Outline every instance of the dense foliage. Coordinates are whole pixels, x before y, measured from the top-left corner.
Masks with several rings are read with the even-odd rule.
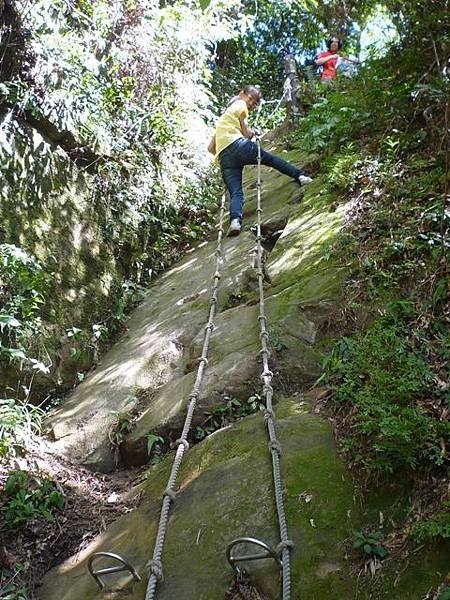
[[[41,0],[28,7],[12,3],[20,20],[20,32],[26,32],[30,55],[2,85],[3,105],[11,111],[3,120],[3,130],[12,136],[15,119],[23,116],[47,138],[58,143],[83,170],[94,173],[97,192],[114,212],[114,229],[107,234],[129,243],[150,229],[150,241],[156,241],[163,225],[167,228],[175,219],[171,234],[180,227],[179,219],[173,217],[180,207],[189,212],[191,198],[198,190],[198,177],[205,165],[204,154],[196,146],[202,138],[194,139],[193,132],[205,133],[202,117],[207,118],[208,78],[205,68],[207,53],[204,42],[218,34],[226,35],[226,20],[218,27],[214,14],[207,18],[200,9],[193,11],[182,3],[164,8],[151,1],[121,3],[111,12],[108,2],[80,2],[73,4]],[[28,195],[38,202],[43,202],[49,186],[37,186],[33,178],[23,178],[18,159],[25,161],[31,171],[36,151],[45,148],[30,148],[25,139],[20,147],[8,147],[4,138],[2,168],[5,174],[2,194]],[[39,170],[46,172],[47,165],[41,165]],[[140,252],[146,248],[140,243]]]
[[[359,51],[361,32],[373,12],[381,3],[357,0],[343,3],[338,1],[286,0],[271,2],[265,0],[257,3],[246,1],[241,3],[242,18],[235,25],[236,34],[233,38],[220,41],[215,48],[214,63],[213,89],[221,104],[226,104],[226,99],[236,91],[242,84],[251,82],[260,85],[266,98],[278,98],[281,94],[281,83],[285,77],[284,57],[288,54],[293,55],[297,61],[301,79],[305,74],[299,66],[312,65],[319,48],[324,48],[326,39],[332,34],[341,36],[347,51]]]
[[[147,1],[118,3],[112,11],[109,2],[8,2],[2,14],[2,54],[9,57],[11,44],[22,49],[2,72],[0,146],[2,241],[1,288],[1,357],[26,369],[21,382],[27,389],[38,366],[42,374],[50,372],[51,379],[40,387],[71,384],[74,378],[60,373],[67,347],[72,371],[81,373],[96,359],[98,345],[107,341],[123,323],[127,309],[139,299],[139,286],[172,262],[186,246],[208,233],[216,199],[215,181],[211,177],[204,147],[211,113],[207,107],[210,98],[206,42],[229,34],[227,16],[219,20],[217,10],[206,13],[181,1],[161,8],[158,2]],[[98,274],[113,282],[105,287],[108,299],[99,299],[97,309],[84,316],[71,307],[77,274],[68,268],[69,250],[63,246],[66,239],[77,243],[79,229],[93,231],[85,234],[85,244],[94,236],[102,247],[98,254],[104,265],[113,260],[115,266],[103,274],[87,255],[82,266],[92,283]],[[68,203],[59,209],[69,188],[88,196],[89,211],[79,216]],[[45,347],[39,338],[51,340]],[[42,235],[52,237],[42,243]],[[28,394],[18,391],[22,399]]]

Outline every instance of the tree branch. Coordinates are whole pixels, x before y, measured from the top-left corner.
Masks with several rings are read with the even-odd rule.
[[[110,158],[104,155],[98,154],[89,147],[81,145],[72,132],[68,130],[59,130],[53,123],[43,116],[36,117],[31,111],[24,110],[15,115],[17,120],[25,123],[37,130],[42,136],[46,140],[62,148],[70,158],[79,168],[83,168],[90,173],[95,173],[100,165]]]

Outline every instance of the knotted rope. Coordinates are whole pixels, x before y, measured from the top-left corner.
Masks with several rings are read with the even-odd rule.
[[[257,159],[257,232],[256,236],[257,244],[257,270],[259,293],[259,314],[258,318],[260,329],[261,351],[263,370],[261,376],[265,401],[264,419],[269,433],[269,448],[272,458],[274,488],[281,542],[278,546],[282,560],[282,600],[290,600],[291,594],[290,551],[294,543],[289,539],[284,504],[280,464],[281,446],[276,436],[275,415],[272,404],[273,390],[271,383],[274,374],[270,371],[268,361],[269,355],[268,344],[269,336],[266,326],[263,283],[264,279],[263,266],[263,254],[261,228],[261,142],[257,139],[258,154]]]
[[[224,231],[223,226],[225,207],[225,194],[223,194],[220,209],[216,256],[216,267],[213,279],[209,318],[205,329],[203,346],[194,386],[189,396],[188,408],[181,436],[177,441],[177,449],[166,489],[164,494],[153,555],[148,564],[150,574],[146,592],[145,600],[154,600],[157,583],[164,578],[161,560],[171,503],[175,500],[176,493],[174,488],[184,453],[190,447],[187,439],[190,429],[196,405],[200,392],[204,371],[208,363],[207,359],[210,337],[214,328],[214,319],[215,317],[220,276],[220,265],[222,261],[222,240]]]

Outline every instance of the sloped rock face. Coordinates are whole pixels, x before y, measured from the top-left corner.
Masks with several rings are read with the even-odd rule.
[[[158,599],[209,600],[223,598],[232,578],[232,572],[225,558],[226,547],[234,538],[244,535],[254,536],[276,547],[279,539],[273,493],[271,461],[262,414],[257,414],[211,436],[189,452],[179,477],[179,491],[170,518],[164,554],[164,581],[158,588]],[[352,484],[335,452],[329,424],[309,413],[308,404],[298,399],[286,399],[279,406],[279,435],[283,449],[283,471],[285,480],[287,513],[291,536],[297,543],[292,558],[293,598],[324,598],[331,594],[338,598],[353,598],[355,582],[347,573],[341,540],[345,538],[349,522],[348,514],[354,512]],[[145,486],[144,497],[140,508],[116,522],[76,560],[68,562],[48,575],[38,596],[44,600],[89,600],[103,597],[87,572],[86,560],[93,551],[113,551],[129,558],[143,578],[142,583],[134,586],[127,585],[128,576],[114,576],[107,581],[118,593],[110,597],[144,599],[146,584],[145,565],[150,557],[158,520],[161,499],[172,457],[168,457],[149,474]],[[271,598],[278,598],[278,569],[269,561],[248,565],[257,587]]]
[[[166,436],[181,426],[201,351],[204,328],[208,317],[210,288],[215,266],[216,241],[212,240],[201,245],[151,286],[146,299],[129,320],[127,333],[102,359],[101,363],[73,394],[47,421],[47,430],[54,441],[53,449],[94,470],[111,471],[114,465],[109,436],[120,413],[131,412],[138,415],[135,429],[121,447],[124,464],[141,464],[146,461],[146,437],[150,433]],[[284,176],[266,171],[263,187],[265,221],[275,227],[288,223],[279,241],[283,249],[270,255],[266,266],[272,281],[267,287],[267,313],[277,353],[276,361],[280,372],[295,378],[304,389],[319,375],[321,356],[316,347],[317,333],[327,312],[327,305],[339,292],[339,280],[330,263],[318,273],[312,268],[320,262],[318,255],[321,246],[334,237],[340,226],[340,216],[329,213],[326,207],[317,204],[313,190],[307,192],[307,202],[298,203],[300,190]],[[204,419],[204,411],[220,404],[224,395],[243,397],[257,391],[260,368],[258,364],[259,335],[254,257],[255,239],[251,231],[245,231],[237,238],[224,240],[221,284],[215,330],[211,340],[208,366],[193,426]],[[254,222],[254,193],[247,189],[248,202],[246,224],[249,229]],[[315,232],[312,241],[307,241],[313,228]],[[305,275],[305,260],[309,268]]]
[[[209,242],[191,254],[163,276],[150,289],[147,298],[135,312],[128,323],[128,331],[110,351],[105,354],[96,370],[81,384],[74,393],[47,421],[46,426],[54,442],[53,451],[69,455],[76,461],[96,470],[108,471],[114,468],[109,440],[109,432],[117,420],[117,415],[137,408],[138,397],[142,397],[139,409],[145,412],[150,409],[154,417],[151,426],[157,432],[169,421],[175,421],[184,408],[186,387],[183,383],[192,379],[195,366],[195,357],[190,354],[190,343],[204,327],[209,313],[209,284],[215,269],[215,242]],[[225,246],[225,260],[230,266],[230,272],[221,293],[225,297],[227,289],[231,290],[246,266],[245,257],[255,243],[249,234],[241,246],[242,254],[238,255],[235,248],[229,243]],[[211,395],[212,390],[205,387],[204,397]],[[210,381],[215,382],[217,377],[212,376]],[[177,393],[170,392],[175,386]],[[185,374],[186,367],[191,371]]]
[[[292,577],[292,600],[354,599],[358,587],[358,598],[365,600],[422,600],[448,567],[449,545],[413,558],[409,569],[402,574],[384,567],[381,575],[366,582],[351,571],[348,555],[352,528],[376,527],[381,509],[386,520],[395,518],[397,491],[378,490],[363,509],[357,499],[352,481],[335,449],[330,423],[311,411],[308,395],[282,399],[276,406],[278,437],[282,446],[282,472],[285,491],[284,495],[289,535],[296,545],[291,557]],[[222,600],[232,581],[232,571],[226,560],[226,548],[236,537],[247,536],[256,537],[273,546],[277,545],[279,538],[273,492],[271,461],[262,414],[256,414],[215,433],[193,448],[185,456],[178,479],[177,495],[170,514],[163,555],[164,580],[157,588],[157,600]],[[162,499],[173,457],[169,455],[149,472],[141,490],[142,496],[140,507],[116,521],[81,553],[49,572],[38,592],[39,600],[144,600],[147,582],[146,565],[152,554]],[[129,560],[143,579],[134,584],[128,574],[106,575],[107,593],[101,592],[88,572],[87,565],[90,555],[101,551],[114,552]],[[270,560],[245,564],[253,584],[271,600],[280,598],[278,570]],[[112,565],[101,560],[94,564],[98,568]],[[240,551],[254,551],[253,547],[240,547]]]

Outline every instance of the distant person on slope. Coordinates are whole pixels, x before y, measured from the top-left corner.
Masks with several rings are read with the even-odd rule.
[[[250,111],[254,110],[262,99],[262,94],[258,87],[251,85],[246,85],[232,101],[224,113],[217,122],[215,135],[207,148],[216,158],[220,165],[222,177],[230,195],[230,225],[227,236],[234,236],[240,234],[242,221],[244,200],[242,181],[244,165],[257,165],[257,144],[250,140],[258,135],[257,131],[249,128],[247,118]],[[300,169],[278,157],[271,154],[261,148],[261,161],[263,165],[271,167],[292,178],[300,185],[304,185],[312,181],[311,177],[306,177]]]
[[[325,83],[328,83],[335,79],[337,74],[337,68],[340,61],[347,61],[356,64],[357,62],[337,52],[342,48],[342,43],[340,39],[336,37],[332,37],[327,40],[327,50],[319,53],[315,61],[316,66],[322,66],[321,81]]]

